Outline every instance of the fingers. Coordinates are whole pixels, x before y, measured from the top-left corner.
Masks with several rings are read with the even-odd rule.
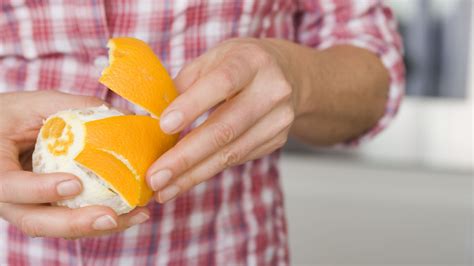
[[[53,237],[71,237],[84,236],[92,233],[98,231],[112,230],[118,227],[117,216],[111,209],[103,207],[88,207],[77,209],[70,209],[63,207],[7,204],[1,208],[3,217],[9,222],[17,227],[26,234],[32,237],[40,237],[44,236]]]
[[[248,161],[252,152],[259,147],[264,147],[269,150],[264,150],[260,149],[259,152],[264,152],[267,154],[282,146],[286,141],[289,129],[294,118],[293,113],[289,111],[286,106],[281,106],[270,113],[235,141],[207,158],[180,176],[171,181],[165,188],[157,193],[156,200],[161,203],[163,203],[172,199],[196,185],[210,178],[216,174],[229,167]]]
[[[15,145],[13,141],[11,141],[5,140],[0,138],[0,174],[7,171],[20,170],[21,170],[21,165],[18,159],[20,155],[18,149]]]
[[[2,106],[2,115],[0,115],[0,133],[2,140],[12,140],[19,152],[23,152],[33,147],[38,133],[44,120],[50,115],[59,111],[74,108],[81,108],[99,106],[106,103],[97,98],[89,96],[84,96],[68,94],[55,91],[37,91],[35,92],[21,92],[0,94],[0,99]]]
[[[217,65],[221,63],[224,59],[223,55],[226,49],[222,52],[222,47],[215,47],[185,65],[180,71],[174,80],[177,89],[181,94],[188,89],[202,76],[207,73]]]
[[[7,104],[11,103],[7,109],[12,109],[12,113],[19,118],[31,120],[31,112],[44,118],[52,114],[62,110],[74,108],[81,108],[99,106],[105,102],[95,97],[69,94],[51,90],[50,91],[21,92],[4,94],[2,98]]]
[[[268,50],[254,42],[249,41],[242,43],[230,42],[213,52],[213,60],[207,59],[197,63],[192,63],[183,69],[175,80],[184,92],[166,109],[161,117],[160,126],[166,133],[174,133],[181,130],[206,111],[222,103],[206,122],[182,139],[177,145],[162,156],[148,171],[147,181],[154,190],[160,190],[157,194],[158,201],[165,202],[226,168],[246,161],[249,155],[254,155],[252,151],[271,152],[285,142],[289,127],[294,119],[293,90],[274,57]],[[209,66],[209,60],[215,63],[210,69],[203,66]],[[277,136],[279,140],[271,140]]]
[[[286,129],[281,132],[268,142],[260,146],[248,153],[246,157],[246,161],[250,161],[255,160],[271,153],[278,149],[282,148],[287,142],[289,133],[289,129],[290,128]]]
[[[38,114],[45,118],[52,114],[62,110],[68,109],[79,108],[94,107],[99,106],[106,103],[105,102],[95,97],[91,96],[86,96],[69,94],[56,91],[41,91],[39,92],[32,92],[32,99],[31,103],[25,103],[33,110]]]
[[[262,75],[255,78],[250,85],[237,95],[218,108],[205,123],[186,136],[174,147],[160,157],[160,159],[151,166],[148,172],[147,179],[148,183],[153,190],[160,190],[167,184],[170,179],[178,176],[201,161],[205,158],[221,149],[236,139],[270,111],[278,106],[290,101],[291,89],[289,85],[282,79],[275,78],[281,77],[281,73],[277,70],[272,69],[263,71]],[[256,134],[255,138],[258,140],[262,137]],[[288,108],[287,112],[292,114],[292,110]],[[267,77],[275,77],[272,81]],[[270,92],[265,88],[270,88]]]
[[[185,65],[178,74],[174,80],[174,83],[177,89],[180,93],[182,93],[192,86],[195,82],[201,75],[203,72],[204,65],[203,64],[203,58],[204,56],[200,57],[198,57],[198,58]]]
[[[0,207],[0,215],[10,223],[16,226],[26,234],[32,237],[43,237],[41,236],[53,237],[74,238],[79,237],[99,235],[123,230],[133,225],[146,220],[149,216],[148,210],[144,208],[137,209],[128,214],[118,217],[112,209],[100,206],[93,206],[76,209],[71,209],[64,207],[57,207],[37,205],[28,205],[2,204]]]
[[[245,58],[232,57],[227,60],[225,60],[218,66],[202,77],[195,81],[192,87],[176,98],[168,108],[164,112],[160,120],[160,127],[167,133],[175,133],[181,130],[193,121],[199,116],[220,102],[232,96],[239,91],[250,82],[256,73],[256,67],[245,60]],[[182,77],[177,79],[183,80]]]
[[[151,166],[148,172],[148,183],[153,190],[160,190],[174,176],[178,176],[214,152],[224,147],[236,139],[249,128],[255,124],[262,116],[269,112],[273,104],[269,101],[266,101],[267,96],[264,91],[257,88],[255,91],[247,89],[217,109],[205,123],[183,138],[176,146],[160,157],[160,158],[155,164]],[[240,106],[248,106],[248,108],[243,108]]]
[[[65,237],[71,239],[77,239],[87,237],[94,237],[108,235],[121,232],[133,226],[141,224],[145,222],[150,219],[150,214],[149,210],[145,207],[138,207],[129,213],[121,215],[117,217],[117,227],[110,229],[101,230],[97,228],[95,228],[93,223],[94,231],[85,235],[81,235],[72,237]]]
[[[55,202],[64,199],[70,198],[79,194],[82,190],[82,186],[79,180],[74,175],[63,173],[39,174],[23,171],[7,171],[0,173],[0,202],[9,203],[44,203]]]
[[[102,230],[97,230],[91,234],[88,234],[87,237],[94,236],[108,235],[111,234],[120,232],[125,230],[136,225],[141,224],[145,222],[150,219],[150,214],[149,210],[145,207],[138,207],[129,213],[118,216],[117,222],[118,226],[112,230],[108,230],[100,231]]]

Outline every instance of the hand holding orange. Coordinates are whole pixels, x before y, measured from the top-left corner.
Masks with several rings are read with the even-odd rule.
[[[171,78],[151,49],[143,42],[136,38],[112,38],[108,44],[110,65],[103,71],[100,82],[119,95],[149,112],[152,116],[125,115],[118,111],[104,106],[84,109],[76,109],[61,111],[49,117],[45,122],[38,137],[33,158],[34,171],[40,173],[63,172],[74,174],[80,179],[83,185],[83,192],[75,198],[56,202],[59,205],[75,208],[93,205],[101,205],[110,207],[120,214],[129,212],[137,206],[143,206],[148,203],[153,194],[146,184],[145,176],[148,168],[158,157],[173,146],[177,140],[177,134],[171,135],[165,134],[160,128],[158,120],[162,112],[177,95]]]

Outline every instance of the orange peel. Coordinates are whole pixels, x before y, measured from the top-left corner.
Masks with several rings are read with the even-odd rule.
[[[122,97],[146,110],[152,116],[125,115],[118,111],[104,106],[81,109],[74,109],[61,111],[49,117],[41,128],[33,155],[33,170],[38,173],[65,172],[75,174],[83,183],[83,192],[75,198],[61,201],[56,204],[73,208],[95,205],[102,205],[110,207],[120,214],[129,212],[137,206],[145,206],[153,195],[146,183],[145,174],[150,165],[177,142],[177,135],[166,135],[160,128],[158,119],[162,112],[178,94],[171,78],[150,47],[141,40],[124,37],[109,40],[109,66],[104,69],[99,81],[104,85]]]
[[[161,113],[177,95],[177,91],[174,86],[172,79],[167,73],[165,68],[154,54],[152,49],[144,42],[133,38],[116,38],[110,40],[107,45],[109,48],[109,66],[104,69],[99,80],[102,84],[129,101],[143,108],[156,117],[159,117]]]

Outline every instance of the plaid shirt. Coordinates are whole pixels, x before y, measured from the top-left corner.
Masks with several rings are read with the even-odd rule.
[[[107,61],[106,41],[113,36],[131,36],[139,38],[150,44],[173,76],[183,65],[222,41],[234,37],[272,37],[286,39],[319,49],[339,44],[350,44],[368,49],[378,55],[390,73],[390,92],[385,115],[371,131],[352,143],[370,138],[386,126],[395,114],[403,94],[404,73],[401,52],[401,42],[391,10],[375,0],[191,0],[133,1],[129,0],[0,0],[0,92],[31,90],[57,90],[77,94],[93,95],[106,100],[117,106],[132,108],[126,101],[116,96],[98,83],[100,73]],[[288,241],[282,192],[279,181],[278,151],[261,159],[228,169],[173,201],[162,205],[150,203],[151,219],[146,223],[115,235],[74,241],[46,238],[29,238],[0,219],[0,265],[229,265],[273,265],[289,263]]]

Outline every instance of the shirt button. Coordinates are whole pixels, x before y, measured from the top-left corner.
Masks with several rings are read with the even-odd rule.
[[[98,56],[94,61],[94,65],[100,68],[104,68],[108,66],[108,60],[107,56]]]

